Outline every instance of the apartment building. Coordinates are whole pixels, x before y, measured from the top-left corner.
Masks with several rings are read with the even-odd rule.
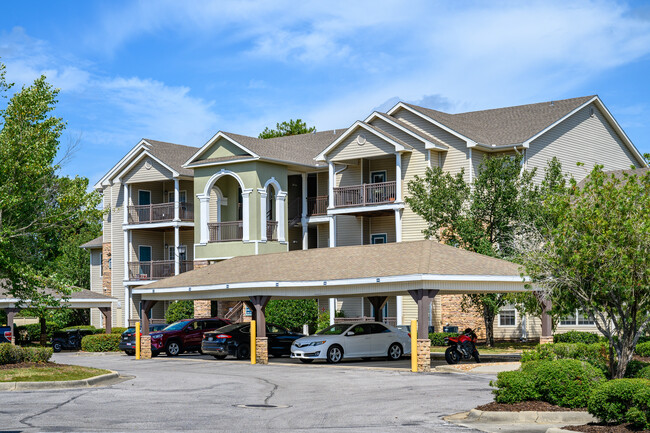
[[[94,186],[103,193],[107,214],[102,238],[91,251],[92,288],[124,300],[115,312],[114,323],[125,323],[138,317],[139,297],[130,295],[133,287],[236,256],[281,252],[291,250],[421,240],[425,222],[404,203],[408,182],[431,166],[453,173],[462,171],[470,183],[477,174],[482,159],[498,154],[522,154],[526,169],[538,168],[537,181],[541,181],[546,164],[554,155],[561,160],[564,170],[581,180],[596,162],[608,170],[647,166],[642,157],[597,95],[580,98],[457,114],[450,114],[401,102],[386,113],[375,112],[345,129],[264,140],[220,131],[200,148],[143,139]],[[436,296],[429,323],[439,329],[441,325],[481,326],[481,318],[461,311],[459,295]],[[539,333],[537,321],[519,317],[513,309],[505,309],[497,321],[496,336],[515,337],[526,331],[530,337]],[[364,298],[319,299],[319,307],[329,311],[334,321],[334,311],[341,311],[347,318],[373,316],[372,305]],[[417,316],[416,305],[409,297],[393,296],[383,305],[385,321],[399,325]],[[197,315],[216,313],[213,302],[195,301]],[[166,305],[160,302],[151,313],[153,318],[162,318]],[[587,319],[581,320],[576,312],[575,327],[590,326]],[[228,309],[235,307],[245,316],[244,305],[227,305]]]

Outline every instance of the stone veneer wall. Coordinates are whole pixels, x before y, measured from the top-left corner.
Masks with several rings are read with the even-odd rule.
[[[474,329],[480,328],[477,334],[479,339],[485,339],[485,323],[481,315],[477,314],[474,312],[464,312],[461,307],[461,303],[463,295],[437,295],[441,297],[441,316],[443,325],[458,326],[461,333],[467,327]]]
[[[102,279],[103,294],[108,296],[112,296],[112,291],[111,266],[109,266],[109,262],[111,258],[111,243],[102,243],[102,261],[101,265],[103,274]]]
[[[211,317],[211,300],[194,300],[194,318],[207,318]],[[205,267],[209,264],[207,260],[194,260],[194,270],[199,269]]]

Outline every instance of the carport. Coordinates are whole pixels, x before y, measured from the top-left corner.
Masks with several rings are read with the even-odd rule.
[[[418,324],[427,323],[431,303],[437,294],[463,294],[526,291],[525,283],[516,264],[456,248],[429,240],[419,241],[292,251],[283,253],[236,257],[134,289],[132,293],[141,295],[143,300],[141,313],[143,333],[148,333],[148,319],[146,313],[156,302],[166,300],[240,300],[246,302],[253,312],[257,325],[256,356],[259,363],[266,363],[268,359],[265,323],[265,307],[270,299],[290,299],[336,297],[367,297],[374,307],[376,321],[381,321],[382,307],[389,295],[410,295],[418,305]],[[430,343],[427,326],[419,326],[417,333],[418,371],[428,371],[430,364]],[[146,336],[142,345],[151,344]]]
[[[50,295],[55,299],[61,301],[61,305],[66,307],[75,309],[88,308],[98,308],[103,315],[104,319],[106,333],[110,333],[112,326],[112,304],[118,300],[111,297],[84,289],[80,289],[66,296],[52,289],[39,289],[46,295]],[[15,336],[13,330],[14,317],[19,311],[30,307],[30,300],[25,300],[21,301],[10,294],[7,285],[9,284],[6,279],[0,282],[0,309],[4,309],[7,314],[7,325],[11,327],[12,333],[11,342],[15,345]],[[61,308],[57,306],[51,306],[52,309]]]

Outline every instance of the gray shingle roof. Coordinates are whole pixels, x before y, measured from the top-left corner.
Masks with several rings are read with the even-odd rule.
[[[74,288],[75,291],[70,294],[69,297],[70,301],[87,299],[113,301],[115,298],[85,289],[78,288]],[[10,281],[6,279],[0,279],[0,299],[10,299],[14,297],[9,294]],[[46,294],[52,294],[55,299],[61,299],[61,295],[60,293],[49,288],[44,288],[39,290]]]
[[[183,168],[182,165],[193,155],[197,152],[198,148],[195,147],[147,139],[145,137],[144,141],[149,144],[149,150],[152,154],[154,156],[159,159],[179,173],[181,175],[193,177],[193,171],[187,168]]]
[[[411,104],[404,104],[441,123],[455,131],[481,144],[501,146],[505,145],[520,144],[552,124],[591,99],[596,95],[587,96],[569,99],[471,112],[451,114]]]
[[[90,249],[101,248],[102,248],[103,242],[103,236],[100,236],[96,238],[81,245],[80,244],[80,248]]]

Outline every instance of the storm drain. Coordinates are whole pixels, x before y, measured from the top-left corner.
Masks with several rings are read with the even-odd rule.
[[[291,407],[288,405],[282,405],[262,404],[238,404],[233,406],[243,408],[264,409],[286,408]]]

